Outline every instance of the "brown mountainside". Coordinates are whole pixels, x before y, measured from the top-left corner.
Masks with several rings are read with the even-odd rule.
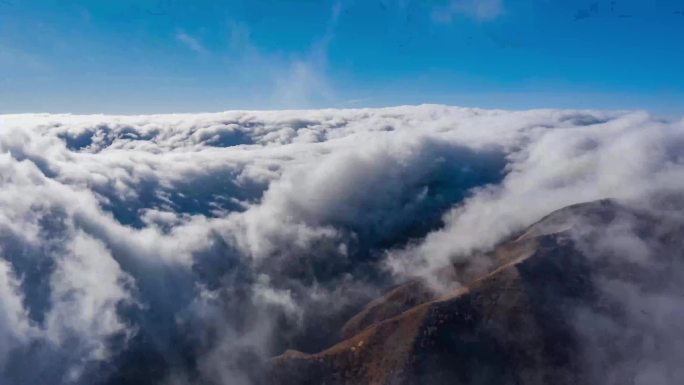
[[[601,296],[594,282],[595,275],[635,279],[636,267],[623,263],[606,263],[605,259],[589,257],[583,253],[576,235],[579,217],[583,226],[600,228],[626,215],[635,220],[645,234],[652,229],[655,218],[634,212],[611,201],[606,200],[571,206],[553,213],[529,228],[522,234],[498,246],[490,255],[495,261],[493,268],[479,276],[472,277],[467,285],[441,295],[435,294],[417,280],[397,287],[371,303],[347,323],[341,332],[343,341],[317,354],[288,351],[272,360],[269,382],[276,384],[479,384],[568,384],[591,383],[579,339],[571,316],[575,309],[583,308],[617,317],[622,310]],[[443,276],[457,276],[454,266],[438,272]],[[667,240],[675,239],[673,234],[646,234]],[[590,237],[594,230],[587,230],[583,236]]]

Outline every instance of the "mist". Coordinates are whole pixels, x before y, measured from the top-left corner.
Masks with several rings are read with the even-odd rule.
[[[338,329],[355,312],[394,285],[415,279],[433,282],[435,270],[454,261],[483,267],[491,263],[485,252],[554,211],[572,204],[610,198],[627,208],[625,216],[596,224],[585,218],[568,218],[572,238],[585,256],[630,266],[636,276],[595,275],[601,296],[621,309],[619,325],[610,311],[580,307],[569,316],[582,338],[587,371],[595,374],[595,383],[620,383],[628,372],[637,384],[673,384],[683,375],[677,365],[684,351],[678,320],[682,302],[681,247],[677,234],[684,223],[684,120],[664,119],[639,111],[538,110],[522,111],[486,110],[430,105],[374,109],[263,111],[233,111],[221,113],[131,116],[34,114],[0,115],[0,357],[1,384],[258,384],[268,360],[290,348],[313,353],[339,341]],[[615,340],[617,352],[630,348],[635,357],[606,356],[603,339]],[[601,373],[607,362],[615,365],[615,372]]]

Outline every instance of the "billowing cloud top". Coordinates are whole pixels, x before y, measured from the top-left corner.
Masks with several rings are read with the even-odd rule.
[[[1,384],[56,383],[190,383],[199,379],[213,383],[249,384],[260,361],[289,347],[315,351],[331,341],[339,321],[395,280],[429,276],[431,271],[455,259],[479,264],[473,253],[485,249],[551,211],[570,204],[609,197],[647,205],[684,192],[684,122],[660,120],[642,112],[560,111],[493,111],[428,105],[377,109],[249,112],[150,116],[0,115],[0,364]]]

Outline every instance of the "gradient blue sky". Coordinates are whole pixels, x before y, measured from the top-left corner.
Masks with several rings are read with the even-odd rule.
[[[0,0],[0,112],[151,113],[283,108],[356,107],[427,103],[509,108],[559,107],[564,108],[645,108],[660,114],[684,114],[684,1],[574,0],[450,0],[438,1],[394,0],[185,1],[181,0]]]

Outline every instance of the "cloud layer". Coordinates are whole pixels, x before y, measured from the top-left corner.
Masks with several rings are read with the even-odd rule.
[[[663,121],[641,112],[562,111],[493,111],[428,105],[379,109],[253,112],[243,111],[208,114],[142,116],[0,115],[0,339],[0,382],[11,384],[43,383],[47,377],[55,383],[215,383],[248,384],[258,380],[260,362],[291,347],[312,352],[339,338],[335,332],[348,315],[394,282],[416,277],[430,278],[430,271],[454,259],[468,259],[551,211],[573,203],[609,197],[645,205],[674,201],[684,188],[684,124],[680,121]]]

